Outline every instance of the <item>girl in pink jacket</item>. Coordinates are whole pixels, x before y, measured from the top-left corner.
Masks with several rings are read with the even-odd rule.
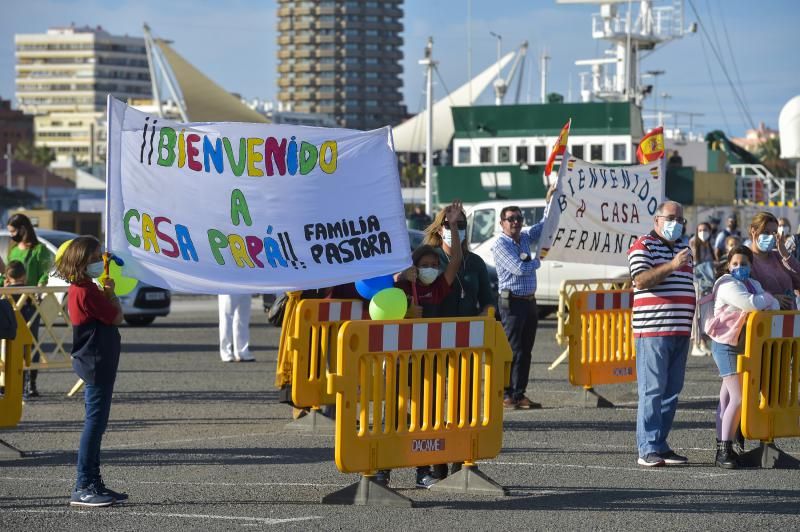
[[[752,250],[743,246],[737,246],[728,253],[727,267],[728,273],[718,279],[714,287],[714,315],[705,325],[705,331],[712,340],[712,355],[717,365],[722,381],[716,423],[717,439],[716,466],[733,470],[738,465],[732,447],[732,439],[739,425],[741,412],[742,394],[742,376],[737,371],[737,356],[743,351],[745,338],[743,329],[749,312],[763,310],[779,310],[780,306],[777,300],[762,288],[761,284],[750,277],[750,269],[753,257]]]

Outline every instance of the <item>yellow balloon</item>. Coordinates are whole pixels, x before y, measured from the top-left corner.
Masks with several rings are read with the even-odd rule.
[[[116,264],[113,260],[110,260],[109,267],[109,276],[115,283],[115,289],[114,291],[117,296],[123,296],[128,294],[136,287],[138,280],[123,275],[121,267]],[[101,286],[106,277],[104,273],[100,278]]]
[[[57,250],[56,254],[55,255],[55,263],[57,264],[69,245],[73,242],[73,238],[62,243]]]

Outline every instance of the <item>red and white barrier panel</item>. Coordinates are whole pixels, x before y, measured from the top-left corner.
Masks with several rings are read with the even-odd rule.
[[[367,306],[362,301],[355,301],[351,302],[333,302],[329,303],[325,302],[320,303],[319,308],[319,321],[326,322],[332,322],[358,320],[369,320],[370,318]]]
[[[480,347],[484,346],[484,321],[463,321],[446,323],[439,322],[433,323],[420,323],[373,325],[369,327],[369,352],[379,352],[411,350],[415,351],[437,349]]]
[[[587,300],[588,310],[592,311],[605,310],[627,310],[632,308],[633,294],[631,290],[627,292],[603,293],[589,294]]]
[[[795,338],[800,337],[800,315],[796,314],[790,315],[777,315],[772,317],[770,338]]]

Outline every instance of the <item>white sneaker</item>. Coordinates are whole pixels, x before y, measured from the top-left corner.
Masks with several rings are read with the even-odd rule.
[[[698,357],[703,357],[708,355],[709,354],[708,350],[702,347],[695,344],[692,349],[691,354],[691,356]]]

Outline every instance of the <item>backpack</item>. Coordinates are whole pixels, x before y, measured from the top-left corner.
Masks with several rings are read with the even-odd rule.
[[[17,330],[17,324],[15,312],[11,302],[6,299],[0,299],[0,339],[12,340],[16,338]]]

